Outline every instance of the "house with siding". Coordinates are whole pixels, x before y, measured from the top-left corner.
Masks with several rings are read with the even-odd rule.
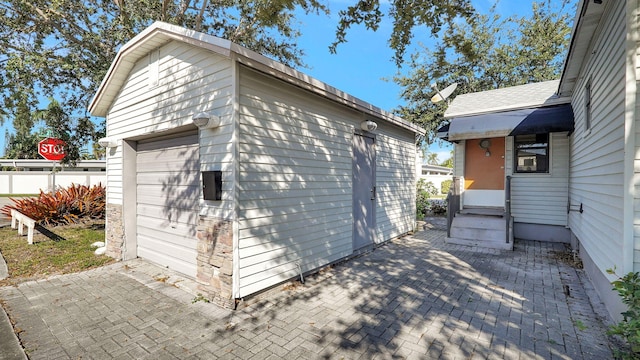
[[[569,242],[570,235],[567,229],[567,211],[569,160],[569,137],[573,129],[573,114],[569,98],[556,95],[559,83],[555,80],[456,96],[444,114],[450,121],[449,125],[440,131],[440,136],[454,143],[454,190],[459,199],[458,208],[451,210],[455,214],[450,225],[448,242],[474,246],[509,249],[513,248],[513,238]]]
[[[460,179],[458,188],[462,194],[460,213],[469,200],[484,206],[512,207],[515,237],[529,233],[520,231],[528,228],[549,229],[548,225],[567,228],[567,233],[557,232],[557,240],[571,243],[582,259],[585,270],[612,317],[617,320],[625,309],[617,294],[611,290],[611,281],[617,278],[606,271],[615,268],[618,275],[640,271],[640,114],[638,91],[640,38],[638,20],[640,0],[615,1],[611,0],[595,1],[579,0],[569,50],[559,82],[549,82],[456,97],[446,114],[452,120],[448,129],[443,129],[443,135],[454,141],[457,136],[467,136],[456,143],[456,167],[454,175]],[[463,134],[455,123],[472,132],[479,128],[496,127],[509,122],[500,115],[505,109],[491,109],[474,101],[480,99],[498,102],[523,89],[540,86],[538,104],[522,104],[527,108],[541,108],[550,102],[571,105],[574,127],[563,132],[550,132],[546,144],[537,138],[532,145],[518,146],[517,138],[510,135],[505,136],[505,171],[504,184],[511,178],[511,202],[503,202],[503,198],[495,196],[490,200],[464,195],[472,188],[467,179],[468,150],[483,151],[482,139]],[[518,174],[519,167],[538,163],[541,148],[546,149],[548,168],[538,173]],[[550,240],[548,231],[542,231],[529,238],[536,240]],[[563,124],[563,119],[557,115],[552,125]],[[489,122],[464,123],[472,118]],[[484,110],[487,117],[475,113]],[[518,228],[518,223],[527,224],[524,228]],[[485,137],[495,143],[488,132]],[[522,151],[522,163],[517,153]]]
[[[92,115],[106,118],[107,137],[101,141],[107,148],[107,255],[123,260],[140,257],[196,278],[203,294],[220,304],[232,307],[240,300],[303,274],[309,273],[412,231],[415,225],[415,184],[418,173],[415,139],[423,130],[393,115],[315,79],[226,40],[158,21],[122,46],[88,108]]]

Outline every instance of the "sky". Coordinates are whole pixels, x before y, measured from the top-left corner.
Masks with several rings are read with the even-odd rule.
[[[328,3],[333,17],[306,17],[301,27],[302,35],[298,44],[307,54],[305,61],[310,68],[301,70],[315,78],[376,106],[388,111],[404,104],[400,97],[401,87],[389,80],[397,73],[396,64],[392,61],[393,53],[387,45],[391,29],[391,22],[385,21],[377,32],[367,31],[363,28],[352,28],[347,37],[348,42],[338,46],[336,54],[330,54],[328,48],[334,39],[338,10],[344,8],[354,1],[344,0],[333,0]],[[504,18],[515,14],[519,15],[530,14],[533,0],[502,0],[497,2],[496,12]],[[445,142],[437,142],[429,146],[429,152],[437,152],[440,163],[449,158],[452,146]],[[478,13],[487,13],[496,0],[471,0]],[[428,47],[436,42],[427,33],[423,35],[415,34],[414,42],[419,42]],[[409,59],[410,49],[405,57]]]
[[[393,52],[387,45],[391,29],[391,22],[387,20],[383,22],[377,32],[368,31],[362,27],[352,27],[347,35],[347,43],[340,44],[337,49],[337,54],[331,54],[328,49],[335,37],[335,31],[338,21],[338,11],[355,2],[351,0],[326,0],[332,13],[331,17],[314,15],[301,17],[299,28],[302,34],[298,41],[298,45],[306,54],[303,60],[308,67],[299,70],[317,79],[371,104],[388,111],[404,104],[399,95],[401,88],[390,79],[399,71],[392,60]],[[504,17],[515,14],[521,15],[531,13],[532,1],[500,0],[497,5],[497,12]],[[450,156],[451,146],[447,143],[437,142],[429,147],[429,152],[437,152],[440,163]],[[496,0],[472,0],[474,7],[481,13],[486,13]],[[0,128],[0,156],[4,155],[5,137],[5,129],[12,129],[11,121],[6,121]],[[434,42],[426,31],[424,34],[416,33],[414,40],[428,47]],[[412,47],[407,53],[407,60],[409,55],[416,47]]]

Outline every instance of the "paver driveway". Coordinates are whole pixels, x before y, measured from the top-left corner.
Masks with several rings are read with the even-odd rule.
[[[563,244],[517,241],[514,251],[477,250],[444,244],[444,231],[428,230],[395,241],[308,279],[305,285],[283,287],[280,292],[236,311],[224,310],[201,301],[193,302],[196,297],[180,288],[189,288],[191,282],[140,260],[112,265],[83,273],[62,276],[0,289],[0,297],[20,333],[20,338],[31,359],[81,358],[154,359],[186,358],[223,359],[374,359],[378,358],[445,359],[485,358],[506,359],[610,359],[612,355],[603,324],[587,295],[591,290],[582,272],[557,260],[557,254],[566,250]]]

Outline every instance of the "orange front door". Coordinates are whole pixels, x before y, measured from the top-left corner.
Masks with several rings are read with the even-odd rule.
[[[465,172],[464,176],[465,182],[464,186],[465,190],[504,190],[505,172],[504,173],[505,159],[505,138],[492,138],[488,139],[474,139],[466,140],[465,155]]]

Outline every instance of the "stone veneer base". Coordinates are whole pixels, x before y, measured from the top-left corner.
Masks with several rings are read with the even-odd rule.
[[[224,307],[234,309],[236,304],[232,291],[233,261],[233,229],[232,222],[228,220],[208,217],[201,217],[198,225],[197,236],[197,273],[196,277],[198,284],[198,290],[202,291],[203,295],[212,302]]]
[[[122,205],[114,204],[106,204],[106,231],[105,235],[106,245],[106,250],[105,254],[118,260],[123,260],[123,249],[125,236],[124,235],[123,212]]]

